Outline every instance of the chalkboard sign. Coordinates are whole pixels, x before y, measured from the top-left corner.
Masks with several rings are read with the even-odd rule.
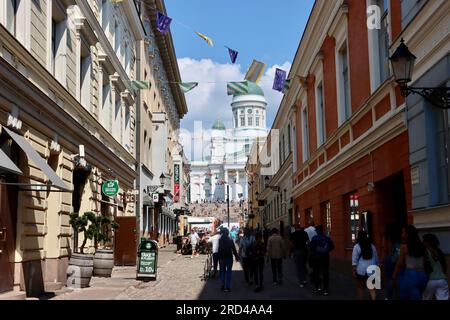
[[[157,243],[154,241],[145,239],[141,242],[139,250],[139,255],[137,273],[137,278],[156,278],[157,270]]]
[[[154,252],[141,252],[139,268],[139,273],[143,273],[154,274],[156,273],[156,253]]]

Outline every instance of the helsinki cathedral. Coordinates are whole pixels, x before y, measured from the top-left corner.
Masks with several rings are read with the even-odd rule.
[[[262,89],[256,83],[247,81],[248,93],[233,95],[231,106],[233,118],[233,128],[228,130],[221,120],[217,120],[211,128],[209,145],[206,149],[208,153],[204,154],[204,139],[203,135],[194,136],[192,143],[195,148],[201,145],[201,150],[191,162],[190,183],[190,191],[191,203],[226,201],[228,188],[230,193],[230,201],[248,200],[248,183],[245,168],[252,144],[258,137],[260,141],[265,140],[268,132],[266,125],[266,111],[267,103]]]

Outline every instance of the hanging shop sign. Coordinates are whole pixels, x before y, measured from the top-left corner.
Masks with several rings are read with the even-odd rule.
[[[119,190],[119,184],[118,180],[109,180],[102,184],[102,191],[104,195],[110,197],[114,197],[118,194]]]

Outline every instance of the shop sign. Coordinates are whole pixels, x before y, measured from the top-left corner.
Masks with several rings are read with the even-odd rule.
[[[180,168],[179,164],[175,164],[174,167],[174,181],[175,185],[177,183],[179,183],[179,174]]]
[[[114,197],[118,194],[119,190],[119,185],[118,180],[109,180],[102,184],[102,191],[104,195],[110,197]]]

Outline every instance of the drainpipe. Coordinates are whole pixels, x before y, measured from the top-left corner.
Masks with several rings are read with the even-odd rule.
[[[139,246],[140,242],[140,233],[141,235],[140,227],[142,203],[141,202],[141,186],[140,182],[141,174],[141,165],[140,161],[141,155],[141,100],[141,94],[140,90],[137,91],[136,108],[136,130],[135,134],[136,148],[136,188],[138,191],[137,195],[136,208],[136,245]],[[142,52],[141,44],[141,40],[135,43],[137,47],[136,62],[136,79],[141,80],[141,50]]]

